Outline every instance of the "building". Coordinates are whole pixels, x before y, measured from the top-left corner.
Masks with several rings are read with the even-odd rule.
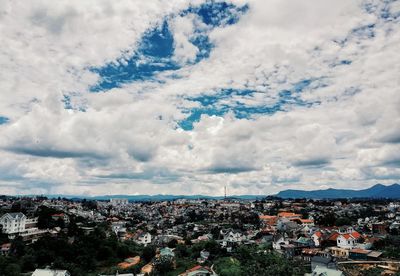
[[[142,244],[142,245],[146,246],[150,244],[151,244],[152,240],[152,238],[151,234],[147,232],[148,233],[143,233],[138,236],[137,241],[138,244]]]
[[[2,232],[6,234],[17,234],[25,231],[26,222],[27,220],[26,216],[22,213],[18,212],[20,213],[7,213],[3,215],[0,219],[0,223],[2,226]]]
[[[16,234],[23,233],[30,229],[36,229],[37,221],[38,223],[38,218],[27,218],[23,213],[17,212],[19,213],[7,213],[3,215],[0,219],[0,223],[2,226],[2,232],[6,234]]]
[[[387,226],[386,224],[381,222],[382,223],[373,223],[372,226],[372,233],[375,234],[382,235],[386,235],[387,233]]]
[[[375,261],[379,259],[382,254],[382,252],[378,251],[367,250],[359,248],[354,248],[349,251],[349,259],[356,260],[371,260]]]
[[[161,257],[165,257],[174,258],[175,257],[175,253],[172,251],[174,250],[168,247],[165,247],[161,249],[160,251],[160,255]]]
[[[11,243],[5,243],[1,245],[1,255],[8,255],[10,251],[11,247]]]
[[[278,218],[277,216],[261,215],[259,217],[262,222],[266,225],[271,226],[275,226],[277,223]]]
[[[9,239],[13,239],[17,236],[21,236],[25,241],[34,241],[47,232],[47,230],[41,230],[36,227],[39,218],[28,218],[22,213],[5,213],[0,219],[0,223],[2,226],[2,232],[9,235],[8,236]]]
[[[323,233],[320,231],[316,231],[311,237],[313,241],[315,246],[318,247],[320,247],[323,240]]]
[[[129,200],[125,198],[111,198],[110,200],[110,204],[113,206],[125,206],[129,204]]]
[[[358,232],[354,231],[349,233],[344,234],[340,234],[337,238],[337,246],[341,248],[350,249],[354,248],[361,237],[361,236]]]
[[[301,214],[298,214],[290,212],[280,212],[279,214],[278,212],[278,217],[281,218],[286,218],[290,220],[301,219]]]
[[[37,269],[33,272],[32,276],[71,276],[71,274],[66,270],[61,270],[43,269]]]

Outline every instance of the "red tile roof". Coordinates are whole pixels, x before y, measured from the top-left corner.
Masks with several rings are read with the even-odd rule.
[[[333,241],[335,241],[336,242],[339,235],[341,235],[337,232],[333,232],[329,237],[328,240]]]
[[[314,233],[317,237],[321,238],[323,235],[321,231],[318,231]]]

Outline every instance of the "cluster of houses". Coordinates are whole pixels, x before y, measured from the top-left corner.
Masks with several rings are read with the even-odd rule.
[[[19,212],[9,212],[13,200],[7,199],[0,202],[0,207],[3,214],[0,218],[1,231],[11,239],[21,235],[27,242],[33,242],[46,233],[56,234],[64,229],[41,229],[37,227],[38,219],[34,215],[35,206],[45,206],[56,210],[51,217],[54,221],[61,220],[67,226],[71,216],[83,217],[87,222],[107,222],[111,232],[115,233],[120,240],[131,240],[144,246],[155,245],[158,249],[157,258],[142,268],[142,274],[150,273],[155,265],[154,262],[167,258],[175,259],[174,250],[167,245],[172,241],[183,244],[189,241],[193,244],[214,239],[226,252],[233,252],[239,245],[261,244],[270,245],[270,249],[283,255],[288,258],[300,259],[310,264],[312,275],[342,275],[339,264],[347,261],[382,261],[382,252],[375,250],[373,244],[386,236],[389,231],[400,231],[400,204],[396,202],[371,206],[381,216],[370,215],[365,210],[371,208],[370,204],[333,202],[321,204],[315,201],[299,202],[288,200],[239,201],[235,200],[182,200],[158,202],[130,202],[126,199],[119,198],[108,201],[96,201],[93,208],[82,202],[58,199],[50,199],[35,200],[30,215]],[[332,212],[341,217],[360,214],[356,222],[340,227],[319,225],[319,218],[328,212]],[[197,260],[198,264],[181,275],[216,275],[212,267],[206,266],[210,253],[204,249]],[[123,270],[140,262],[140,256],[133,256],[117,265]],[[1,245],[1,253],[6,255],[10,248],[10,243]],[[93,227],[83,223],[78,226],[86,232],[92,231]],[[388,270],[396,271],[400,268],[395,265]]]

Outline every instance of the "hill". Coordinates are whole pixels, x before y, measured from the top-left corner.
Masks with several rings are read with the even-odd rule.
[[[286,190],[279,192],[276,196],[283,198],[302,198],[323,199],[346,198],[400,198],[400,185],[396,183],[391,185],[387,186],[381,184],[377,184],[367,189],[360,190],[340,189],[331,189],[306,191],[302,190]]]

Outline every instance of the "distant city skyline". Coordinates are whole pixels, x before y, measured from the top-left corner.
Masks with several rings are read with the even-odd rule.
[[[182,0],[163,2],[158,0],[140,1],[47,1],[40,2],[4,1],[0,6],[0,38],[2,42],[0,59],[0,194],[18,195],[29,194],[99,195],[122,194],[175,194],[228,195],[271,195],[287,189],[311,190],[331,188],[344,189],[364,189],[379,183],[387,185],[400,182],[400,56],[397,51],[400,44],[400,1],[360,0],[353,1],[235,0],[230,1]]]

